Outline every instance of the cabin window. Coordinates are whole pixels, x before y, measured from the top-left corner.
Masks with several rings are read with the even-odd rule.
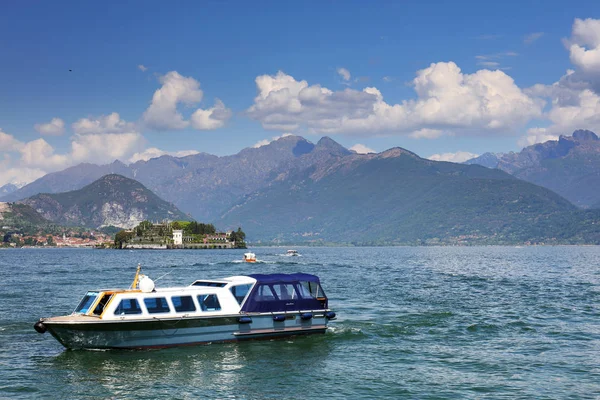
[[[245,284],[243,285],[239,285],[231,287],[230,290],[233,295],[236,299],[239,304],[241,305],[249,291],[252,286],[252,284]]]
[[[165,297],[158,297],[154,298],[145,298],[144,300],[148,313],[152,314],[157,313],[166,313],[170,312],[170,308]]]
[[[282,284],[275,284],[273,285],[273,289],[280,300],[288,300],[297,299],[297,295],[295,290],[293,284],[286,284],[280,283]]]
[[[208,294],[204,295],[198,295],[197,298],[200,305],[202,311],[217,311],[221,310],[221,307],[218,298],[216,294]]]
[[[196,311],[196,307],[193,302],[192,296],[173,296],[171,299],[176,312],[192,312]]]
[[[255,292],[254,297],[253,297],[255,301],[272,301],[276,299],[274,294],[272,290],[268,285],[264,284],[260,285],[259,285]]]
[[[83,298],[75,310],[75,313],[80,313],[85,314],[93,304],[98,296],[99,292],[88,292]]]
[[[227,284],[222,282],[201,281],[200,281],[197,281],[193,283],[192,286],[197,286],[216,287],[223,287]]]
[[[123,299],[119,304],[115,310],[114,315],[133,315],[142,313],[139,303],[137,299]]]
[[[103,312],[105,307],[113,296],[112,294],[108,295],[109,294],[105,294],[100,300],[98,304],[95,308],[93,312],[94,315],[102,315]]]
[[[325,296],[319,284],[315,282],[305,281],[300,281],[299,289],[300,293],[303,298],[321,298],[325,297]]]

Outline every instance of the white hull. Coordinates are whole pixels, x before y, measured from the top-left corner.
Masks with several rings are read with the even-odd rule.
[[[323,309],[312,313],[312,319],[302,319],[301,315],[306,313],[275,313],[248,315],[253,322],[247,323],[239,323],[240,315],[170,319],[155,319],[143,321],[109,322],[105,321],[72,323],[64,322],[46,323],[47,330],[62,344],[69,349],[133,349],[158,348],[220,342],[224,342],[277,337],[325,332],[328,320]],[[287,315],[285,321],[274,321],[274,315]]]

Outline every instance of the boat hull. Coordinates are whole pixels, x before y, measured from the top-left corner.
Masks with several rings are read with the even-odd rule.
[[[244,314],[244,317],[250,317],[251,322],[240,322],[240,315],[205,317],[189,317],[162,319],[156,318],[140,321],[106,321],[80,322],[41,320],[45,327],[63,346],[69,349],[139,349],[160,348],[220,342],[227,342],[319,333],[326,332],[328,319],[323,309],[310,314],[314,316],[308,320],[301,317],[306,313]],[[285,319],[279,322],[274,319],[274,315],[284,315]]]

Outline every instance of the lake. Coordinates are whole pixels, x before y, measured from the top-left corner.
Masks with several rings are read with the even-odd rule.
[[[600,247],[558,246],[554,247],[430,247],[310,248],[296,247],[301,257],[285,257],[286,248],[252,248],[261,263],[241,263],[243,250],[214,250],[130,251],[74,249],[20,249],[0,250],[0,398],[120,399],[193,398],[269,399],[356,398],[458,399],[504,398],[509,399],[600,399]],[[271,340],[142,351],[67,351],[48,334],[40,335],[32,327],[40,317],[71,313],[87,289],[130,286],[138,262],[158,286],[186,285],[197,279],[256,273],[303,272],[319,275],[331,306],[338,316],[326,334]]]

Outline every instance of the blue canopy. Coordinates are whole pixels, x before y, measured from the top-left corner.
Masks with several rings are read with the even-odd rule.
[[[306,281],[320,283],[319,278],[315,275],[308,274],[304,273],[295,273],[293,274],[257,274],[247,275],[250,277],[256,279],[258,283],[276,283],[280,282],[287,283],[291,283],[301,281]]]
[[[248,276],[258,280],[244,303],[241,310],[243,312],[278,312],[308,310],[316,310],[327,309],[327,299],[320,285],[320,281],[318,277],[314,275],[302,273],[296,273],[292,274],[253,274]]]

